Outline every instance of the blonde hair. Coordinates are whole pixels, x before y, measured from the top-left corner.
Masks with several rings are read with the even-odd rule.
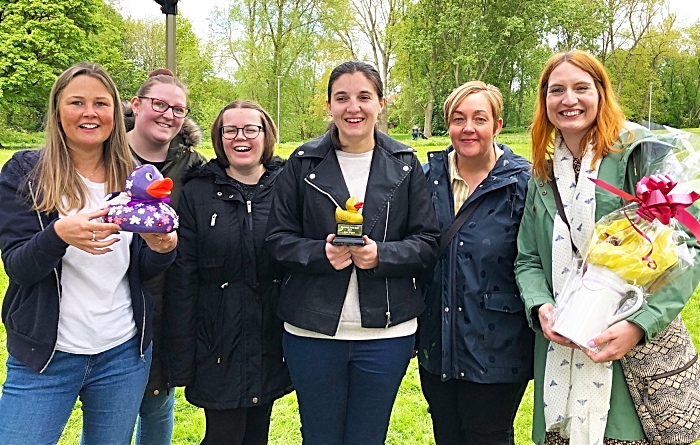
[[[47,115],[46,130],[46,146],[42,151],[38,162],[29,176],[35,180],[36,199],[32,209],[46,213],[57,211],[63,213],[75,209],[80,210],[86,205],[87,190],[74,167],[66,143],[65,133],[61,125],[59,115],[59,102],[63,91],[72,80],[79,76],[88,76],[99,80],[109,92],[113,102],[113,130],[103,144],[102,158],[106,173],[106,184],[108,192],[122,189],[128,175],[134,167],[126,137],[123,114],[121,108],[121,103],[117,89],[113,81],[99,64],[80,62],[70,67],[60,74],[54,83],[50,93]]]
[[[168,69],[161,68],[155,70],[150,73],[148,78],[142,83],[137,92],[136,96],[146,96],[154,85],[158,83],[165,84],[174,85],[180,88],[184,93],[186,97],[189,95],[189,91],[185,85]]]
[[[553,152],[554,135],[556,128],[548,118],[546,102],[549,81],[552,71],[562,64],[568,62],[582,70],[591,76],[599,96],[598,109],[594,123],[581,140],[579,148],[581,153],[585,153],[590,141],[594,152],[593,165],[610,151],[616,145],[625,122],[625,116],[615,97],[609,77],[602,63],[592,55],[582,50],[574,50],[556,54],[549,59],[541,75],[538,87],[538,98],[531,128],[533,174],[549,182],[550,165]],[[630,131],[628,137],[633,137]]]
[[[503,104],[502,94],[497,87],[477,80],[472,80],[460,86],[453,90],[446,100],[443,107],[445,124],[449,127],[451,122],[452,116],[455,110],[464,100],[469,95],[477,93],[484,93],[491,107],[492,115],[494,122],[494,132],[497,131],[499,118],[500,118]]]

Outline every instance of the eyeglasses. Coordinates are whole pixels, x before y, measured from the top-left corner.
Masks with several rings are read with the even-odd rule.
[[[223,138],[229,140],[234,140],[238,135],[239,130],[241,130],[244,138],[247,139],[255,139],[260,133],[263,129],[263,127],[258,125],[249,124],[242,127],[238,127],[230,125],[224,126],[221,127],[221,133]]]
[[[153,110],[160,113],[164,113],[168,111],[168,109],[172,109],[173,115],[174,117],[183,118],[187,116],[190,110],[188,107],[180,106],[174,106],[169,104],[161,99],[151,97],[143,96],[138,96],[139,99],[150,99]]]

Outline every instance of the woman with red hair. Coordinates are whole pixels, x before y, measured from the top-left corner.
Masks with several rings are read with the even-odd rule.
[[[635,183],[648,173],[650,161],[665,154],[665,147],[646,128],[627,122],[614,94],[604,66],[593,56],[583,51],[575,50],[554,55],[546,64],[539,83],[538,100],[531,130],[533,170],[518,238],[516,276],[531,327],[536,331],[535,352],[535,403],[533,423],[533,441],[538,444],[648,444],[646,440],[618,360],[638,344],[651,340],[676,317],[692,294],[698,282],[697,266],[660,290],[634,314],[612,326],[589,342],[589,349],[582,349],[551,330],[551,313],[576,251],[585,251],[596,220],[622,206],[623,200],[605,191],[599,191],[588,178],[597,178],[633,194]],[[560,195],[565,216],[557,211],[555,195]],[[699,247],[692,236],[687,243],[691,249]]]

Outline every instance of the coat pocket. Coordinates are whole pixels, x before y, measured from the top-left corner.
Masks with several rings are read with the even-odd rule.
[[[527,365],[531,362],[533,332],[529,329],[524,312],[524,305],[519,295],[513,292],[490,292],[483,294],[482,328],[483,336],[483,350],[487,366],[497,368],[519,368]]]

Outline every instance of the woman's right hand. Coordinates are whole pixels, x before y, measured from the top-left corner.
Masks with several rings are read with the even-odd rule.
[[[351,265],[352,261],[350,250],[348,246],[338,246],[331,244],[336,234],[329,234],[326,239],[325,250],[326,255],[333,268],[336,270],[342,270]]]
[[[58,219],[54,224],[54,229],[57,235],[65,242],[72,246],[91,254],[100,255],[113,251],[108,247],[119,241],[118,237],[106,239],[110,235],[119,233],[120,228],[117,224],[94,221],[108,214],[109,209],[105,208],[97,211],[85,213],[79,213]]]
[[[538,308],[539,321],[545,338],[551,342],[576,349],[580,349],[577,345],[566,338],[558,334],[552,330],[553,323],[552,316],[552,311],[554,310],[554,306],[550,303],[545,303]]]

